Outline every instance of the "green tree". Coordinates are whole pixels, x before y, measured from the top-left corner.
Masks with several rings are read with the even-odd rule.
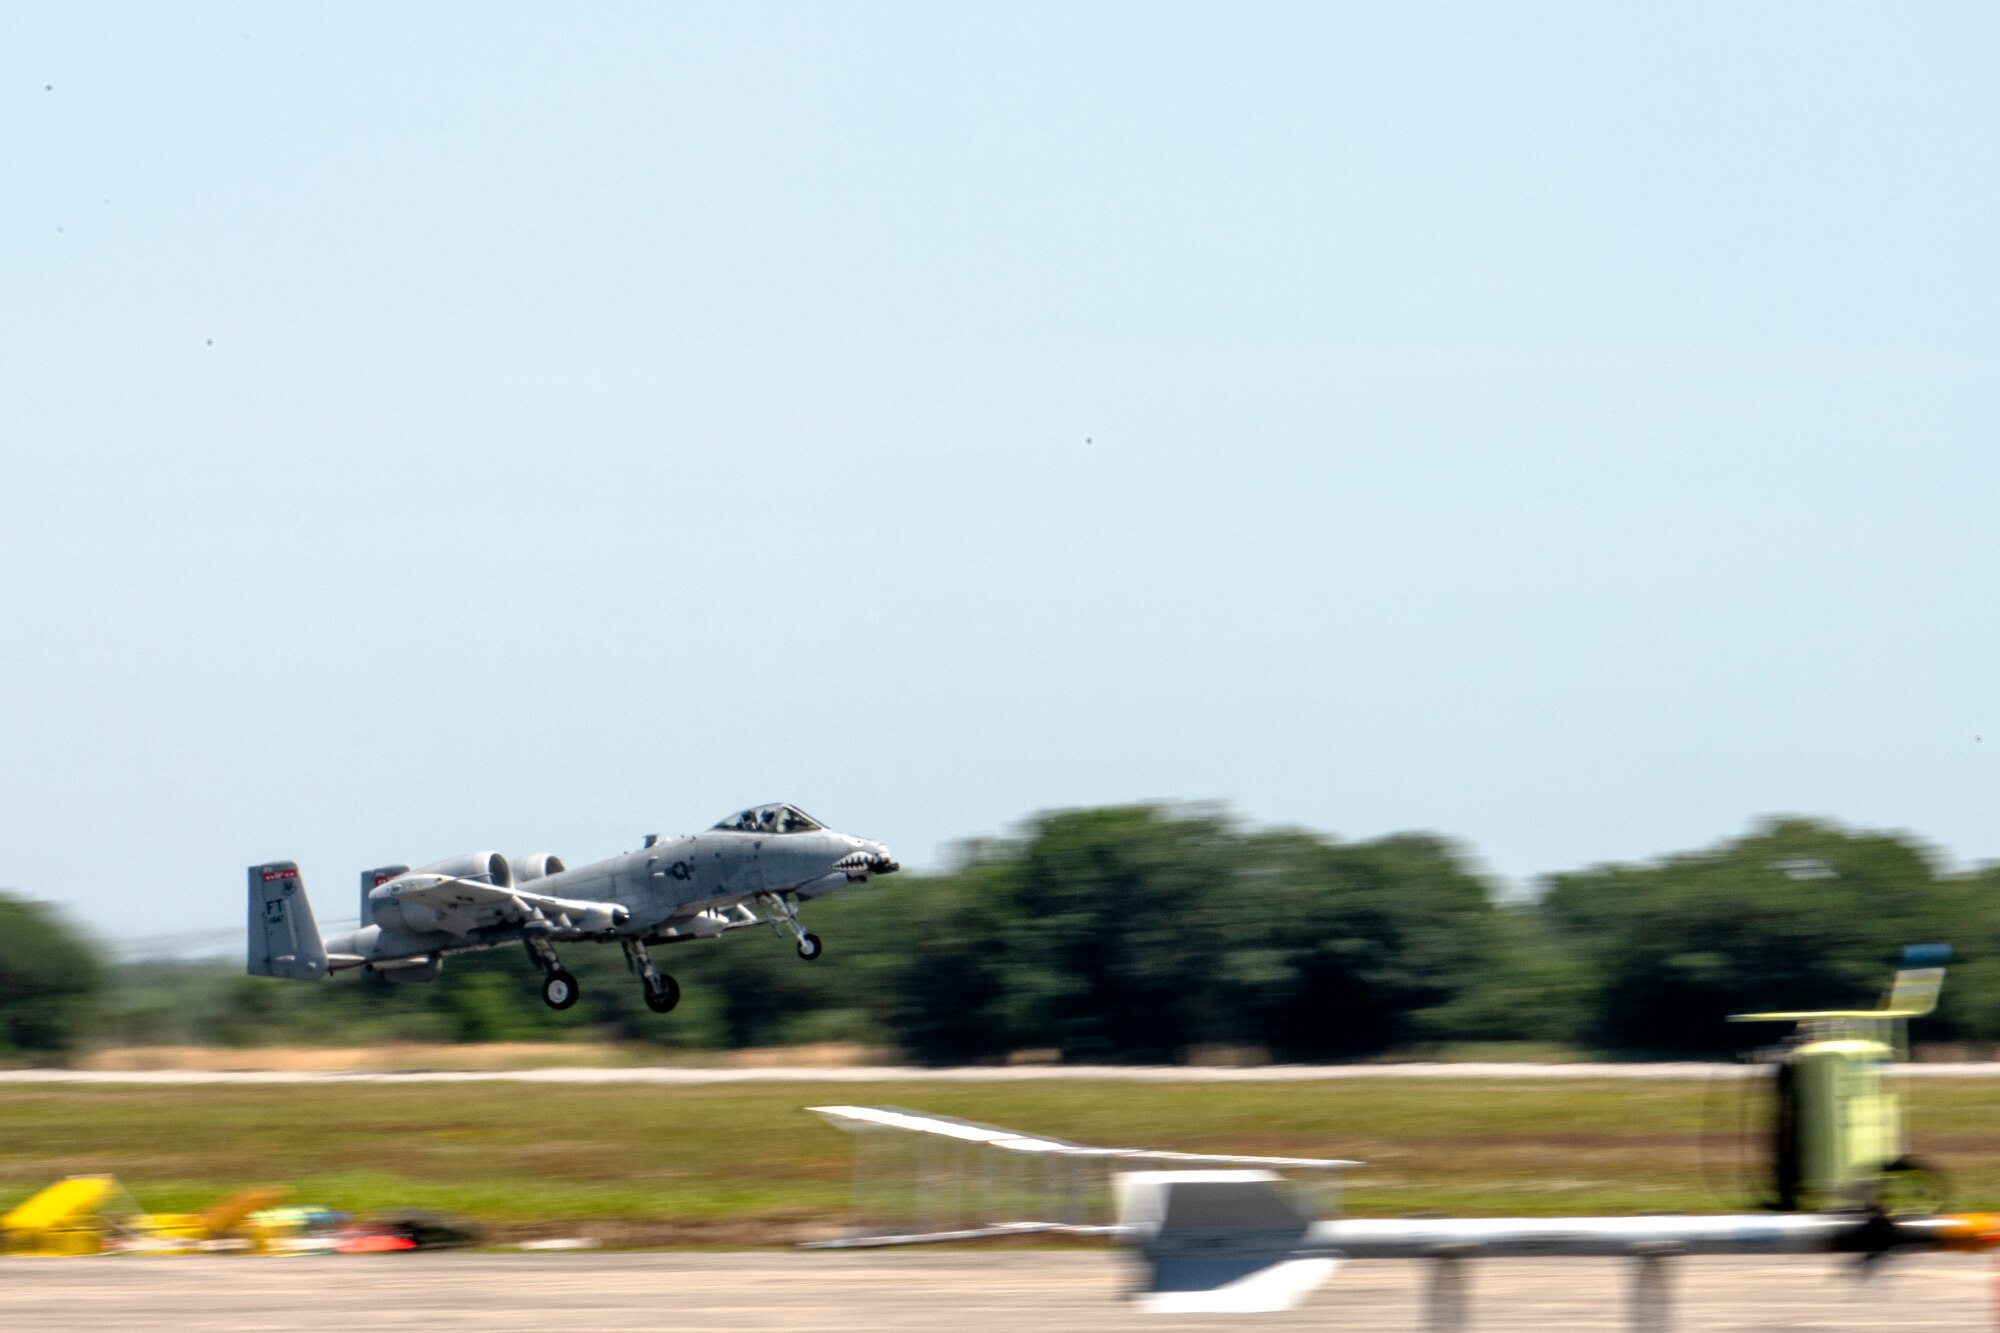
[[[884,1027],[918,1057],[931,1060],[987,1058],[1025,1047],[1053,1048],[1069,1060],[1167,1061],[1198,1042],[1263,1044],[1285,1059],[1367,1054],[1429,1033],[1421,1015],[1457,1002],[1478,982],[1500,939],[1487,889],[1441,840],[1415,835],[1348,847],[1299,833],[1244,834],[1214,812],[1124,807],[1055,813],[1036,819],[1017,842],[988,844],[957,874],[903,887],[917,891],[900,900],[901,951],[886,970]]]
[[[1924,850],[1904,838],[1847,831],[1825,823],[1789,818],[1767,823],[1741,839],[1646,866],[1608,866],[1551,878],[1541,907],[1547,918],[1596,969],[1602,983],[1594,1005],[1596,1037],[1614,1048],[1675,1053],[1720,1051],[1770,1034],[1728,1025],[1730,1012],[1872,1005],[1905,943],[1953,942],[1957,888],[1939,880]]]
[[[83,1019],[102,982],[102,970],[94,948],[48,905],[14,895],[0,894],[0,1039],[17,1051],[57,1054],[72,1049],[79,1038]]]
[[[1488,888],[1465,867],[1453,846],[1432,836],[1403,835],[1361,844],[1333,844],[1307,834],[1279,833],[1245,840],[1227,902],[1221,1002],[1243,1039],[1260,1042],[1282,1059],[1342,1058],[1369,1054],[1422,1038],[1461,1034],[1425,1017],[1448,1014],[1489,976],[1502,938]]]
[[[1220,910],[1234,836],[1219,816],[1203,813],[1177,815],[1147,806],[1061,812],[1042,817],[999,879],[1007,933],[998,943],[1007,991],[996,1008],[1012,1045],[1057,1048],[1066,1059],[1160,1062],[1205,1034],[1213,974],[1220,949]]]

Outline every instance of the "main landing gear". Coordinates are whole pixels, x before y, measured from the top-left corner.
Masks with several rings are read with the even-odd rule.
[[[564,1010],[574,1005],[578,997],[578,988],[574,976],[566,970],[558,968],[547,973],[542,989],[542,996],[546,1004],[553,1009]]]
[[[532,961],[542,968],[545,974],[541,994],[545,1004],[556,1010],[566,1010],[575,1004],[580,993],[579,986],[573,974],[563,968],[553,948],[546,940],[530,937],[523,942]]]
[[[576,1003],[580,993],[576,978],[562,966],[552,946],[544,939],[531,937],[523,942],[529,956],[544,972],[541,994],[545,1004],[556,1010],[566,1010]],[[663,1014],[670,1012],[679,1004],[681,990],[674,978],[658,971],[642,942],[627,938],[623,943],[629,969],[641,977],[646,1005],[653,1012]]]
[[[804,960],[811,961],[820,957],[824,946],[818,936],[804,931],[799,919],[796,905],[782,894],[766,893],[761,895],[769,910],[771,925],[782,933],[788,930],[797,942],[797,953]]]
[[[645,1001],[649,1009],[656,1013],[668,1013],[676,1007],[680,999],[680,988],[672,976],[658,971],[643,943],[637,940],[627,938],[623,943],[628,969],[638,974],[642,980]]]

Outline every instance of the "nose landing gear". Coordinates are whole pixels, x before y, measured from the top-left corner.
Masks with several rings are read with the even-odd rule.
[[[810,961],[818,958],[824,950],[820,938],[804,930],[799,920],[796,904],[781,893],[763,893],[760,898],[768,907],[770,924],[781,933],[788,931],[797,940],[797,952],[802,959]]]

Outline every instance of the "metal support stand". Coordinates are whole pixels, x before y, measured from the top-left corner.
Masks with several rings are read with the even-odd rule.
[[[867,1187],[875,1177],[867,1170],[866,1158],[875,1152],[877,1138],[881,1131],[871,1129],[854,1133],[852,1140],[850,1199],[851,1224],[855,1234],[864,1235],[881,1224],[875,1201]]]
[[[1634,1247],[1634,1267],[1630,1308],[1630,1326],[1634,1333],[1669,1333],[1672,1321],[1670,1260],[1681,1251],[1673,1244],[1643,1244]]]
[[[1460,1333],[1468,1328],[1467,1258],[1463,1247],[1445,1246],[1432,1251],[1426,1294],[1426,1328],[1432,1333]]]

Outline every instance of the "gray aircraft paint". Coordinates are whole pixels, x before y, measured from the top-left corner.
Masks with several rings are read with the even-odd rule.
[[[827,829],[788,805],[753,807],[701,833],[676,838],[573,869],[547,854],[510,858],[482,851],[416,868],[392,865],[361,873],[361,927],[321,942],[296,864],[284,861],[250,869],[249,973],[306,980],[360,967],[389,980],[429,981],[447,954],[525,942],[552,966],[554,946],[577,942],[621,942],[637,948],[707,938],[753,924],[773,924],[807,942],[792,905],[899,868],[882,844]],[[744,906],[755,900],[772,909],[768,918],[758,918]],[[724,828],[763,818],[776,828]]]
[[[304,892],[296,863],[281,862],[251,867],[248,871],[248,916],[249,970],[252,974],[309,980],[321,978],[328,972],[328,958]]]

